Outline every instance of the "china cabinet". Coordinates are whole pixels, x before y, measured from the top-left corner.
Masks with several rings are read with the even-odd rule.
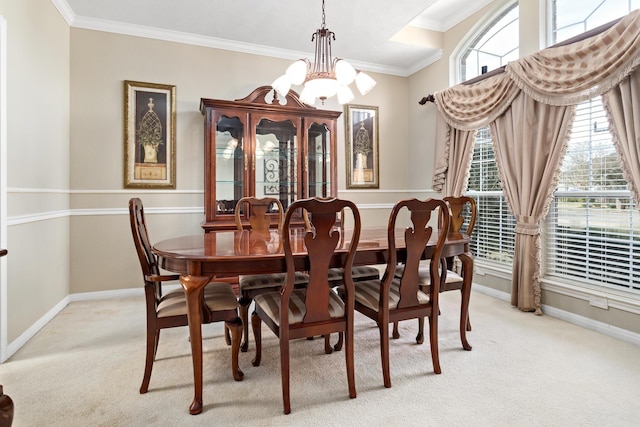
[[[298,94],[292,91],[282,100],[270,86],[261,86],[244,98],[233,101],[201,98],[200,110],[204,116],[205,168],[205,219],[203,226],[205,231],[235,228],[234,209],[238,200],[245,196],[278,198],[285,210],[296,199],[310,197],[335,197],[337,193],[336,152],[337,136],[337,120],[342,112],[317,109],[299,102]],[[243,211],[243,223],[248,221],[248,213]]]

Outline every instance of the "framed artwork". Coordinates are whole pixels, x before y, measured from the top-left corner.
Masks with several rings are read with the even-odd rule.
[[[124,188],[176,189],[176,163],[175,159],[176,123],[176,86],[168,85],[130,81],[124,81]]]
[[[345,109],[346,152],[347,180],[346,188],[379,188],[378,131],[378,107],[346,104]]]

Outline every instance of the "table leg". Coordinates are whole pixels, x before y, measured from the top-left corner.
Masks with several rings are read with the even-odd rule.
[[[468,343],[466,335],[467,327],[469,319],[469,306],[473,273],[474,260],[472,255],[467,252],[459,256],[462,263],[463,280],[462,291],[462,297],[460,319],[460,334],[463,348],[469,352],[473,347]]]
[[[203,298],[203,294],[204,288],[211,279],[211,277],[207,277],[187,275],[182,275],[180,281],[185,291],[188,309],[188,318],[192,357],[194,380],[194,399],[190,407],[190,414],[198,414],[202,412],[203,367],[202,344],[202,333],[201,329],[202,317],[201,309],[200,305]]]

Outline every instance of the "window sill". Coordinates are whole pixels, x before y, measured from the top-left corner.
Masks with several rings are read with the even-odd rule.
[[[640,294],[613,289],[585,284],[580,284],[572,283],[556,278],[543,277],[541,280],[541,289],[581,300],[586,301],[592,306],[606,310],[611,308],[640,315]],[[476,260],[474,271],[474,275],[484,276],[489,275],[510,281],[512,276],[512,271],[507,267],[497,264],[484,261]]]
[[[555,278],[543,278],[541,281],[541,289],[546,290],[586,301],[592,306],[603,309],[607,309],[611,308],[640,315],[640,295],[602,287],[591,286],[586,284],[575,284],[562,282]]]

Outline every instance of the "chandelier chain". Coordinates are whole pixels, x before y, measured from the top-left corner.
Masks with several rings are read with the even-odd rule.
[[[326,1],[322,0],[322,23],[321,27],[322,29],[326,28],[325,19],[325,2]]]

